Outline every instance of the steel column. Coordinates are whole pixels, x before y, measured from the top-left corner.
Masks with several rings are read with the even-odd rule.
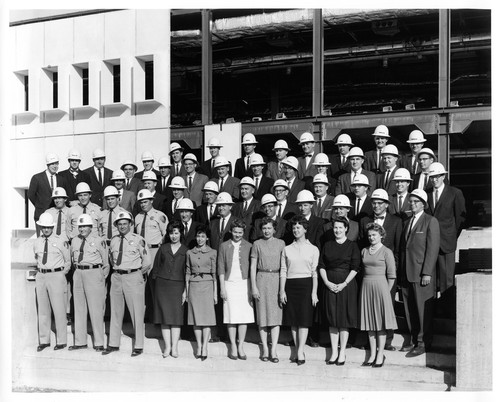
[[[451,26],[451,10],[442,8],[439,12],[439,66],[438,89],[438,108],[448,108],[450,105],[450,48]],[[450,117],[448,113],[440,116],[438,139],[438,159],[449,172],[450,139],[449,134],[450,125],[449,122]]]
[[[212,35],[211,31],[212,11],[207,9],[201,10],[202,16],[202,26],[201,28],[202,34],[202,103],[201,120],[203,125],[212,124],[213,115],[212,106],[212,98],[213,90],[212,85],[213,81],[212,74]]]
[[[324,98],[323,94],[324,82],[324,42],[323,38],[324,34],[323,26],[322,11],[321,9],[315,9],[313,16],[313,84],[312,115],[316,117],[322,115]]]

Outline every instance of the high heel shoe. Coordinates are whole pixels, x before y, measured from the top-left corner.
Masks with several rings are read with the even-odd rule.
[[[383,367],[384,363],[385,363],[385,359],[386,359],[385,355],[384,355],[382,363],[378,364],[375,364],[375,363],[371,366],[374,368],[379,368]]]
[[[338,366],[343,366],[345,364],[346,360],[342,361],[342,362],[338,360],[338,359],[337,357],[336,364]]]
[[[306,360],[305,362],[305,359],[299,360],[301,359],[297,359],[297,365],[299,366],[305,364]]]
[[[207,359],[207,355],[201,355],[200,357],[201,361],[205,361]]]
[[[328,365],[336,365],[338,362],[338,357],[333,361],[330,360],[325,363]]]
[[[373,365],[375,361],[375,360],[371,362],[368,361],[364,362],[363,362],[361,366],[366,367],[373,366]]]

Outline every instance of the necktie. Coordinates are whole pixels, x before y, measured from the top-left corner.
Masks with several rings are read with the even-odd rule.
[[[192,185],[192,178],[190,175],[188,178],[188,190],[191,191]]]
[[[280,217],[281,217],[282,209],[282,205],[281,203],[277,204],[279,205],[278,210],[277,216]]]
[[[178,205],[178,199],[176,199],[174,205],[173,209],[173,213],[175,213]]]
[[[323,199],[319,198],[317,203],[317,207],[318,215],[320,211],[322,206],[322,200]]]
[[[377,150],[377,169],[379,169],[381,165],[382,161],[381,159],[382,159],[381,155],[380,150]]]
[[[221,221],[220,232],[222,235],[224,228],[224,222],[225,218],[221,218]]]
[[[116,262],[116,265],[121,265],[122,262],[123,250],[124,236],[122,235],[120,235],[120,243],[119,250]]]
[[[428,180],[428,173],[424,173],[424,190],[427,186]]]
[[[83,212],[81,213],[86,214],[86,206],[83,207]]]
[[[46,236],[45,241],[44,250],[43,254],[42,263],[44,266],[47,262],[48,254],[48,239]]]
[[[62,214],[62,210],[59,210],[58,215],[57,226],[56,231],[56,235],[60,235],[61,233]]]
[[[414,225],[415,216],[413,216],[411,220],[409,225],[407,234],[406,235],[406,239],[407,241],[409,237],[412,229],[413,223]]]
[[[186,223],[184,223],[184,236],[186,237],[188,233],[188,224]]]
[[[346,161],[345,156],[346,155],[342,155],[341,164],[343,166],[344,166]]]
[[[359,198],[357,198],[356,205],[356,215],[358,215],[360,210],[360,205],[361,199]]]
[[[211,165],[212,171],[214,169],[215,161],[216,160],[212,158],[212,162]]]
[[[209,210],[209,222],[211,218],[212,218],[214,210],[214,204],[211,204]]]
[[[164,192],[166,183],[166,178],[164,177],[162,177],[162,192]]]
[[[222,177],[220,180],[219,188],[219,192],[222,192],[222,189],[224,184],[224,180]]]
[[[248,206],[248,201],[245,201],[244,203],[244,207],[243,212],[246,213]]]
[[[79,263],[83,260],[84,252],[84,247],[86,239],[84,236],[82,239],[82,242],[79,250],[78,263]]]
[[[278,171],[280,175],[282,171],[282,164],[280,161],[278,164]]]
[[[178,176],[179,174],[179,164],[176,164],[176,170],[175,168],[176,172],[175,175]]]
[[[439,198],[438,188],[437,190],[436,188],[434,195],[434,208],[435,208],[438,202]]]
[[[306,169],[306,171],[309,166],[310,162],[312,159],[312,155],[308,154],[309,155],[305,155]]]
[[[248,155],[246,158],[246,169],[248,170],[250,166],[249,164],[249,160],[250,158]]]
[[[108,218],[107,227],[107,238],[108,240],[112,238],[112,221],[113,223],[112,216],[112,209],[110,209]]]
[[[418,165],[417,160],[414,156],[413,169],[413,173],[416,174],[417,172]]]
[[[141,227],[141,231],[140,236],[144,238],[145,238],[145,227],[147,216],[147,212],[144,213],[144,217]]]
[[[402,200],[403,196],[401,195],[399,195],[398,200],[398,213],[402,212]]]
[[[130,179],[127,179],[126,184],[126,189],[129,190],[130,190]]]
[[[287,183],[289,188],[291,189],[292,187],[292,181],[288,181]]]
[[[103,183],[101,169],[100,167],[98,170],[98,177],[99,183],[102,187]]]
[[[54,176],[52,173],[50,180],[51,178],[51,190],[55,189],[54,188],[54,183],[53,178],[54,180]]]
[[[257,191],[259,184],[259,178],[255,178],[255,188]]]
[[[390,170],[387,170],[384,181],[384,187],[386,190],[389,182]]]

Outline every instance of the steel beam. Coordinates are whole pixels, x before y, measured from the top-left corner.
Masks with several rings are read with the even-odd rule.
[[[212,36],[211,32],[212,10],[204,9],[201,11],[202,15],[202,70],[202,104],[201,119],[203,125],[207,125],[212,124],[213,115],[212,106],[212,96],[213,90],[212,85],[213,81],[212,72]]]
[[[324,48],[322,9],[315,9],[313,15],[313,87],[312,112],[313,116],[317,117],[322,115],[324,100],[323,92],[324,86]]]
[[[438,89],[438,108],[446,108],[450,106],[450,48],[451,26],[451,9],[441,9],[439,12],[439,66]],[[449,124],[449,114],[441,114],[438,132],[438,160],[444,165],[445,169],[449,170],[450,139]]]

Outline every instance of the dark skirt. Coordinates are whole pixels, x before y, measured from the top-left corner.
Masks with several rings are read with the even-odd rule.
[[[320,305],[323,312],[322,316],[326,317],[327,324],[331,327],[338,328],[358,328],[358,289],[356,279],[352,279],[348,284],[341,292],[337,293],[332,292],[325,286],[323,286],[323,293],[320,301]],[[326,270],[328,280],[336,284],[341,283],[345,281],[350,272],[346,270]]]
[[[287,301],[283,310],[283,325],[294,327],[311,327],[313,323],[314,309],[311,296],[312,290],[312,277],[302,278],[287,279],[285,285],[285,292],[287,297]]]
[[[182,304],[182,294],[186,284],[182,281],[177,281],[167,280],[160,277],[155,278],[154,303],[154,323],[165,325],[182,326],[184,323],[184,307]]]

